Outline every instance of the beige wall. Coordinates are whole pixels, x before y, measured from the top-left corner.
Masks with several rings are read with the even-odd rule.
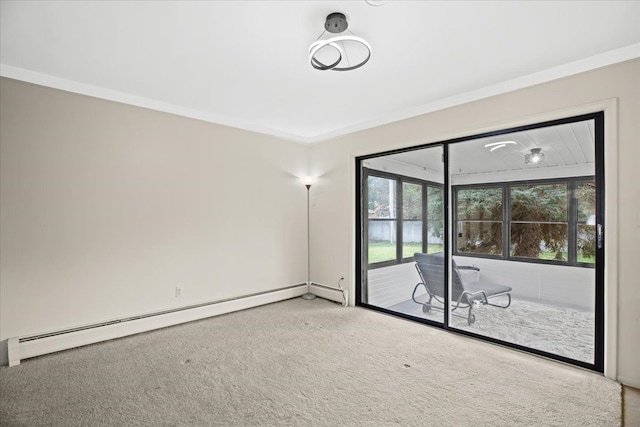
[[[0,340],[15,336],[34,334],[181,306],[256,293],[306,282],[306,190],[297,177],[308,174],[309,147],[267,136],[1,78],[0,89],[0,201],[1,217]],[[184,297],[175,298],[175,286],[184,287]]]
[[[556,111],[571,109],[617,97],[618,169],[606,172],[619,178],[618,206],[609,206],[608,224],[618,224],[618,247],[608,249],[610,254],[619,253],[618,259],[612,259],[607,268],[617,269],[618,283],[608,283],[612,287],[618,286],[618,325],[617,356],[618,378],[625,383],[640,387],[640,275],[637,267],[640,257],[640,171],[637,163],[640,159],[640,59],[562,79],[379,127],[363,131],[313,146],[312,169],[321,176],[313,189],[315,200],[312,212],[312,280],[332,286],[343,272],[349,271],[351,295],[354,294],[353,254],[355,229],[354,215],[355,205],[354,156],[449,139],[507,127],[513,123],[544,116]],[[609,242],[616,240],[609,235]]]
[[[629,62],[371,129],[308,147],[257,134],[5,79],[0,79],[0,268],[0,340],[142,313],[274,289],[306,281],[306,217],[305,190],[296,177],[307,173],[308,161],[319,179],[311,190],[312,281],[335,287],[341,275],[348,278],[353,297],[355,219],[354,156],[474,134],[552,112],[614,98],[618,99],[618,154],[619,204],[613,208],[618,226],[618,340],[618,370],[620,381],[640,387],[640,276],[635,265],[640,257],[640,169],[640,60]],[[177,300],[173,294],[176,285],[184,286],[185,296]]]

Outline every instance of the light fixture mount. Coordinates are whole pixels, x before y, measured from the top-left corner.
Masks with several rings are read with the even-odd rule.
[[[332,33],[340,33],[344,31],[348,28],[348,22],[346,16],[342,13],[336,12],[328,15],[325,22],[325,29]]]

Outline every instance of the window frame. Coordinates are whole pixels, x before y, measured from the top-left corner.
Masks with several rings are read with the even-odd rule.
[[[611,327],[605,327],[605,309],[605,286],[607,277],[615,284],[615,274],[611,277],[605,275],[605,257],[608,263],[614,255],[606,256],[605,249],[616,245],[607,240],[606,233],[616,236],[611,229],[618,230],[614,222],[607,222],[605,212],[605,202],[616,202],[615,192],[607,190],[605,177],[615,178],[615,173],[605,173],[605,132],[607,137],[611,136],[611,116],[615,118],[614,103],[608,102],[595,105],[599,110],[591,111],[591,107],[584,113],[571,116],[559,116],[553,113],[553,118],[549,119],[549,114],[542,115],[546,120],[526,123],[501,129],[393,149],[355,156],[354,179],[356,183],[354,204],[355,210],[355,305],[376,311],[479,339],[583,368],[602,373],[615,368],[615,364],[605,363],[605,350],[615,349],[615,333],[611,333]],[[594,363],[588,363],[533,348],[459,329],[452,328],[447,321],[449,316],[445,315],[443,324],[368,303],[368,278],[366,253],[364,243],[366,227],[363,209],[364,193],[363,176],[364,162],[370,159],[441,146],[444,166],[443,202],[445,214],[444,228],[445,232],[444,247],[445,257],[452,254],[453,218],[452,188],[448,171],[450,170],[449,149],[455,144],[483,137],[502,135],[514,132],[582,121],[595,120],[595,148],[596,224],[597,228],[595,256],[595,312],[596,316],[595,353]],[[449,269],[444,269],[444,282],[449,283]],[[616,306],[609,303],[606,308],[615,311]],[[448,293],[445,293],[445,306],[449,306]],[[606,163],[607,168],[616,164],[614,159],[612,164]],[[613,179],[614,191],[618,181]],[[605,329],[609,337],[605,342]],[[612,142],[615,147],[615,137]],[[592,180],[593,175],[587,177]]]
[[[502,239],[502,250],[504,255],[505,245],[505,224],[508,212],[505,208],[505,187],[497,183],[488,183],[484,184],[474,184],[459,186],[452,186],[452,202],[453,206],[452,217],[452,246],[454,256],[458,251],[458,234],[460,233],[459,224],[462,222],[474,222],[478,223],[482,222],[487,223],[501,223]],[[458,198],[459,190],[474,189],[479,189],[477,188],[494,189],[500,189],[502,202],[501,211],[502,218],[499,220],[492,219],[482,220],[471,220],[467,219],[463,220],[459,219],[457,209],[459,202]],[[461,256],[472,255],[477,255],[479,257],[496,259],[496,256],[490,254],[470,253],[460,252]],[[455,187],[461,187],[459,189]]]
[[[582,223],[578,219],[578,209],[577,188],[580,183],[596,181],[595,175],[544,179],[536,180],[523,180],[495,182],[466,185],[452,185],[452,237],[452,255],[459,256],[521,262],[581,267],[586,268],[595,268],[595,263],[578,262],[577,235],[577,226]],[[552,185],[554,184],[567,185],[567,260],[553,260],[511,256],[511,223],[521,223],[511,219],[511,188],[520,186],[543,185]],[[461,189],[502,188],[502,255],[498,255],[462,252],[459,250],[457,236],[459,232],[458,203],[458,194]],[[565,222],[550,222],[560,224]]]
[[[428,187],[434,187],[444,191],[444,184],[384,171],[363,167],[362,170],[363,184],[363,211],[367,212],[363,227],[363,236],[365,241],[364,252],[366,259],[366,265],[368,270],[380,268],[407,263],[415,262],[414,257],[403,257],[403,226],[405,221],[410,222],[422,221],[422,252],[428,250],[428,225],[430,218],[428,218]],[[368,177],[374,177],[387,179],[395,181],[396,189],[396,194],[395,207],[396,215],[395,219],[373,219],[368,217]],[[370,221],[392,221],[396,220],[396,255],[394,259],[371,263],[369,261],[369,225]],[[422,190],[421,199],[422,203],[421,210],[422,219],[404,219],[403,204],[403,183],[417,184],[422,186]],[[445,215],[442,211],[442,218],[438,221],[444,223],[445,219]]]

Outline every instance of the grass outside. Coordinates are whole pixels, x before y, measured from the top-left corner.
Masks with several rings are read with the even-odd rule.
[[[394,260],[396,257],[396,244],[388,242],[369,242],[368,260],[370,264],[385,261]],[[408,243],[403,245],[403,258],[412,257],[415,252],[422,252],[422,243]],[[584,263],[591,264],[595,263],[595,257],[578,254],[578,263]],[[443,252],[443,244],[428,244],[428,253]],[[540,252],[539,259],[550,260],[555,260],[556,252]],[[567,253],[563,252],[563,260],[567,260]]]
[[[370,264],[385,261],[394,260],[396,257],[396,244],[388,242],[369,242],[368,260]],[[417,242],[415,243],[407,243],[403,245],[403,258],[412,257],[415,252],[422,252],[422,244]],[[443,244],[428,244],[428,253],[443,252]]]
[[[583,263],[594,264],[595,262],[595,256],[585,256],[579,253],[578,252],[577,260],[579,263]],[[550,260],[556,260],[556,252],[550,251],[548,252],[541,252],[539,255],[539,259]],[[562,260],[565,261],[569,258],[567,252],[562,252]]]

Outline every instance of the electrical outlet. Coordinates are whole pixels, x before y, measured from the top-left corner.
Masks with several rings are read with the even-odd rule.
[[[175,297],[182,297],[183,295],[183,288],[179,286],[178,285],[175,289]]]

